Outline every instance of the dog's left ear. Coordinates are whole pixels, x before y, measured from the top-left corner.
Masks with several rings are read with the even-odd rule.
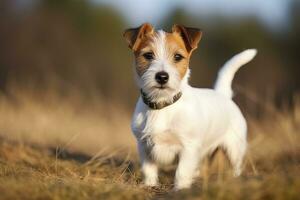
[[[185,44],[186,48],[188,52],[192,52],[194,50],[198,47],[198,44],[202,36],[202,32],[200,29],[196,28],[187,27],[180,25],[175,24],[174,26],[173,24],[172,30],[173,34],[175,32],[179,34],[182,38]]]
[[[127,42],[130,48],[134,51],[136,51],[141,41],[144,37],[145,35],[150,34],[154,32],[154,29],[152,25],[148,23],[145,23],[140,26],[140,27],[128,29],[124,31],[123,35]]]

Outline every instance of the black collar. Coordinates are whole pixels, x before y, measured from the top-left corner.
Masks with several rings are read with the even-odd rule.
[[[177,94],[173,96],[173,98],[171,102],[166,101],[158,102],[152,102],[149,98],[148,96],[147,98],[147,94],[145,94],[141,89],[141,95],[144,103],[150,108],[155,110],[159,110],[175,103],[175,102],[179,100],[182,95],[182,92],[178,92]]]

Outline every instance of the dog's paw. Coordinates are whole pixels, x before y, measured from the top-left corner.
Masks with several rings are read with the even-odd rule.
[[[235,169],[233,172],[233,176],[235,177],[239,177],[241,174],[241,169]]]
[[[188,189],[192,186],[188,185],[180,185],[182,186],[178,185],[176,185],[173,187],[173,191],[176,192],[181,191],[187,189]]]
[[[185,189],[189,189],[191,186],[192,185],[192,181],[188,180],[189,181],[182,181],[176,182],[174,187],[173,190],[176,191],[182,190]]]
[[[156,178],[148,178],[144,180],[144,185],[149,187],[153,187],[158,186],[158,182]]]

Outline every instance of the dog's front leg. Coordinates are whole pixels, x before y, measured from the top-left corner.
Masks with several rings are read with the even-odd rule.
[[[189,147],[184,148],[180,154],[179,159],[179,163],[176,171],[175,180],[175,190],[183,189],[185,188],[189,188],[193,182],[193,179],[195,176],[196,171],[198,167],[198,164],[200,159],[199,155],[198,148],[189,146]]]
[[[143,142],[139,142],[138,145],[139,154],[142,167],[142,171],[144,178],[144,184],[148,186],[157,186],[158,184],[158,168],[156,164],[153,160],[149,154],[151,152],[148,152],[146,144]]]

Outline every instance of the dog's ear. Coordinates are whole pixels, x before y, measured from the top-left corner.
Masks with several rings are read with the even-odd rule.
[[[202,32],[200,29],[196,28],[187,27],[180,25],[175,24],[172,28],[172,32],[178,33],[182,38],[185,44],[187,51],[190,52],[197,48],[199,42],[202,36]]]
[[[123,35],[127,42],[129,46],[133,51],[137,50],[138,47],[141,42],[141,41],[145,35],[149,34],[154,32],[154,29],[152,25],[148,23],[145,23],[140,26],[140,27],[128,29],[124,31]]]

